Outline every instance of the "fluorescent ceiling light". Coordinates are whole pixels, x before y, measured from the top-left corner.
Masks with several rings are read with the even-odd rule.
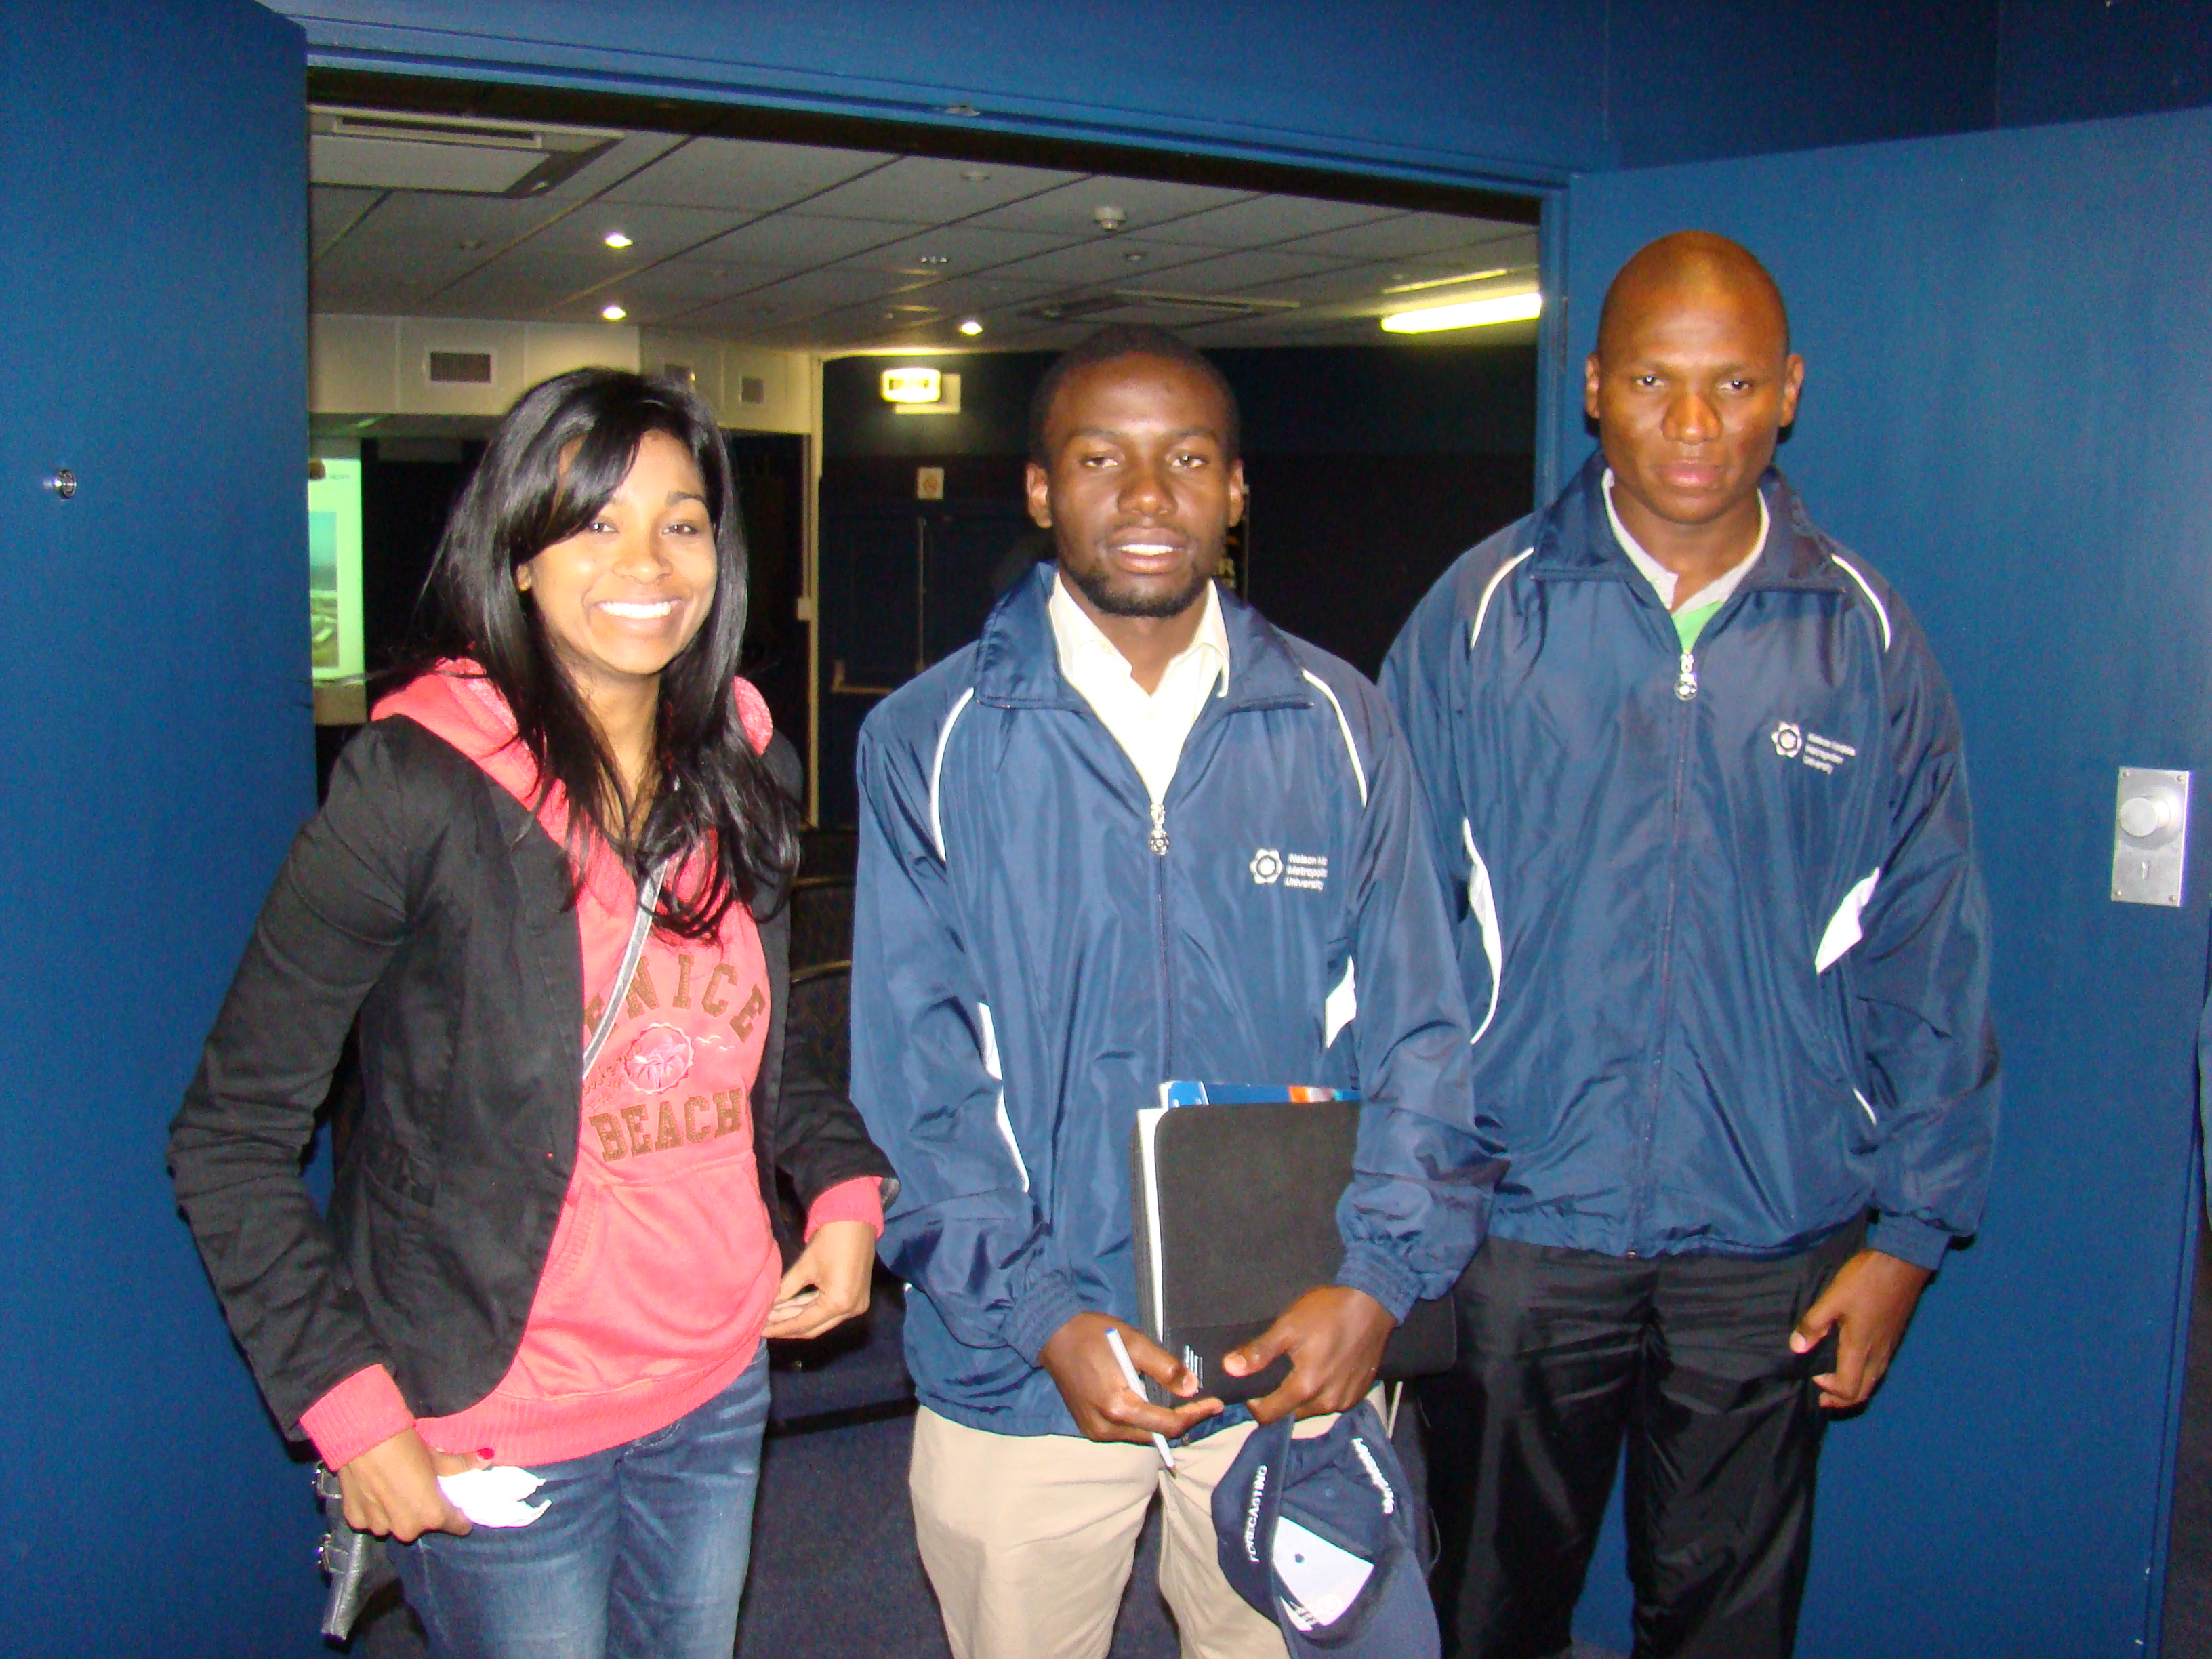
[[[632,246],[632,238],[619,230],[611,230],[603,238],[603,242],[608,248],[618,250],[625,249]]]
[[[627,314],[625,308],[620,305],[611,303],[601,308],[600,314],[604,319],[611,322],[618,322],[623,320]]]
[[[882,370],[880,386],[883,400],[895,404],[931,404],[939,401],[941,395],[940,374],[935,368],[902,367]]]
[[[1542,301],[1540,291],[1528,291],[1407,310],[1382,317],[1382,326],[1387,332],[1415,333],[1451,330],[1533,319],[1541,315]]]

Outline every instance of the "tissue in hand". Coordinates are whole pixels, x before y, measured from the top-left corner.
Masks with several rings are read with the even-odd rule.
[[[545,1500],[533,1504],[525,1501],[544,1483],[542,1479],[517,1466],[493,1466],[439,1478],[438,1484],[450,1503],[474,1524],[491,1528],[517,1528],[530,1525],[550,1507]]]

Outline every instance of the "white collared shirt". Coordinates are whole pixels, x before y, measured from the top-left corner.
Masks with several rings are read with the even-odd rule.
[[[1215,585],[1208,581],[1203,613],[1192,642],[1169,663],[1155,691],[1148,695],[1135,683],[1127,660],[1069,593],[1063,580],[1056,573],[1048,606],[1063,678],[1083,696],[1134,765],[1155,807],[1162,805],[1187,738],[1210,695],[1226,695],[1230,667],[1228,643]]]
[[[1619,516],[1613,502],[1614,474],[1608,466],[1602,477],[1603,494],[1613,531],[1632,564],[1648,579],[1669,612],[1689,611],[1724,602],[1735,591],[1763,552],[1771,526],[1771,517],[1762,492],[1759,494],[1760,518],[1759,535],[1748,556],[1699,592],[1679,605],[1673,599],[1678,577],[1651,556],[1626,529]]]

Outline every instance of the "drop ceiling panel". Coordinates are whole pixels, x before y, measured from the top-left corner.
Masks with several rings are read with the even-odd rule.
[[[561,266],[571,272],[570,290],[600,289],[699,247],[710,245],[741,222],[718,211],[640,204],[610,210],[593,204],[546,228],[504,258]],[[607,247],[605,237],[611,230],[629,236],[631,246],[619,249]]]
[[[310,253],[318,255],[350,228],[356,222],[380,200],[386,192],[375,189],[315,185],[309,191]]]
[[[1526,233],[1526,227],[1433,214],[1408,214],[1324,232],[1300,240],[1295,246],[1303,250],[1356,258],[1390,259],[1516,240]]]
[[[1302,306],[1362,304],[1382,300],[1381,290],[1393,281],[1393,270],[1378,265],[1358,264],[1273,280],[1254,283],[1237,291],[1261,297],[1297,300]]]
[[[317,258],[313,277],[343,286],[380,283],[394,296],[386,310],[403,310],[415,295],[436,293],[447,284],[492,260],[501,249],[531,233],[560,211],[556,204],[543,201],[393,191]]]
[[[809,273],[765,287],[725,303],[702,308],[693,325],[702,326],[724,314],[769,317],[779,324],[834,310],[864,301],[884,298],[894,293],[907,279],[890,275],[842,268]]]
[[[641,307],[695,307],[769,286],[797,274],[787,268],[763,265],[744,265],[690,260],[672,260],[626,276],[606,289],[606,297],[616,299],[635,311]]]
[[[1094,231],[1091,239],[1004,267],[992,274],[1027,283],[1065,286],[1108,284],[1139,281],[1164,270],[1210,257],[1210,250],[1115,236],[1099,236]]]
[[[922,277],[970,274],[981,270],[1011,264],[1057,247],[1061,238],[954,223],[862,252],[844,263]]]
[[[1368,206],[1019,167],[728,140],[633,134],[545,195],[526,199],[319,187],[312,192],[313,302],[320,312],[592,323],[602,305],[620,302],[632,321],[790,349],[848,351],[896,342],[958,349],[957,319],[982,319],[984,347],[1040,349],[1084,337],[1103,316],[1055,322],[1030,314],[1051,299],[1121,289],[1296,300],[1297,311],[1232,321],[1170,301],[1133,302],[1117,315],[1153,316],[1202,342],[1375,339],[1385,287],[1534,262],[1536,238],[1528,228]],[[1121,211],[1126,229],[1102,234],[1093,212],[1109,204]],[[609,229],[629,235],[629,249],[605,248]]]
[[[891,156],[846,150],[715,138],[693,138],[609,192],[612,200],[765,213],[787,207],[893,160]]]
[[[695,252],[698,258],[734,263],[763,263],[803,268],[830,264],[930,228],[925,222],[904,226],[884,222],[836,219],[784,213],[753,222]]]
[[[681,135],[650,133],[631,134],[548,191],[549,198],[565,204],[593,198],[684,143]]]
[[[1098,234],[1093,211],[1101,205],[1115,205],[1126,215],[1124,234],[1140,233],[1166,222],[1253,198],[1253,192],[1194,185],[1097,176],[1085,179],[1049,192],[983,214],[975,222],[999,228],[1081,236]]]
[[[1345,262],[1301,252],[1263,249],[1218,256],[1178,266],[1160,274],[1157,280],[1132,283],[1129,286],[1161,288],[1194,293],[1218,294],[1231,293],[1264,283],[1358,268]]]
[[[1152,234],[1160,240],[1188,243],[1228,250],[1261,246],[1401,216],[1389,209],[1285,196],[1261,196],[1161,226]]]
[[[810,204],[810,210],[835,216],[910,223],[921,219],[947,223],[1057,188],[1084,176],[1070,173],[909,156],[842,184]]]

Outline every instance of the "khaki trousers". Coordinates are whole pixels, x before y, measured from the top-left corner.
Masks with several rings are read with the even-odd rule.
[[[1252,1429],[1248,1424],[1176,1449],[1177,1468],[1170,1474],[1150,1444],[1101,1443],[1071,1436],[1002,1436],[957,1425],[923,1407],[916,1415],[910,1483],[920,1552],[937,1595],[955,1659],[1105,1659],[1146,1509],[1157,1490],[1164,1505],[1160,1587],[1176,1620],[1183,1659],[1287,1659],[1275,1624],[1252,1609],[1229,1585],[1218,1564],[1210,1499]],[[1325,1432],[1336,1419],[1320,1416],[1296,1425],[1300,1437]]]

